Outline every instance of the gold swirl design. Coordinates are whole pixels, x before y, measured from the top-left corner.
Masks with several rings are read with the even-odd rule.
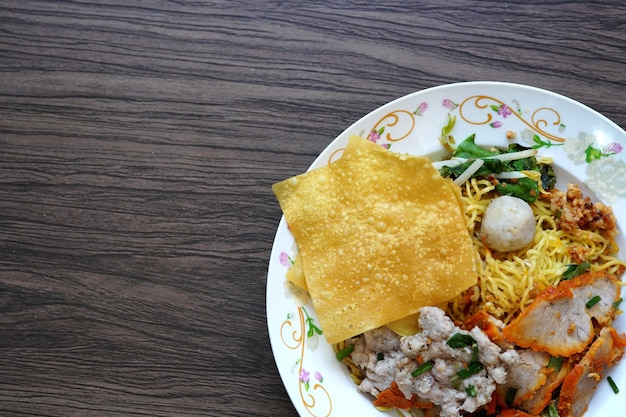
[[[303,320],[302,313],[300,313],[302,323],[301,324],[300,328],[296,328],[290,333],[288,333],[290,329],[294,329],[294,325],[291,319],[287,318],[282,324],[280,329],[280,333],[281,339],[284,345],[288,348],[294,350],[304,344],[304,324]],[[293,342],[294,344],[290,344]]]
[[[327,163],[330,164],[336,160],[338,160],[345,149],[346,148],[339,148],[332,152],[328,159]]]
[[[391,131],[386,133],[385,139],[390,142],[397,142],[404,139],[410,135],[413,130],[415,126],[415,119],[414,114],[409,111],[405,110],[396,110],[389,113],[382,117],[370,130],[370,132],[374,131],[378,129],[382,126],[393,128],[399,123],[402,117],[399,115],[408,115],[410,122],[410,127],[406,133],[398,137],[392,137]]]
[[[395,110],[383,116],[365,135],[366,139],[370,133],[383,127],[388,128],[394,128],[399,124],[402,118],[410,120],[410,126],[404,134],[398,137],[393,137],[391,132],[386,132],[385,139],[389,142],[398,142],[408,137],[414,129],[416,123],[414,114],[406,110]],[[342,153],[346,148],[340,148],[335,150],[334,150],[328,158],[327,163],[329,164],[340,158]]]
[[[308,413],[314,417],[327,417],[331,415],[332,411],[332,401],[330,396],[325,387],[319,382],[313,383],[310,390],[305,388],[305,383],[299,379],[304,369],[304,358],[306,339],[305,316],[302,306],[298,308],[299,327],[297,327],[289,317],[282,323],[280,331],[282,341],[285,346],[293,350],[299,349],[298,372],[298,383],[300,398]]]
[[[533,111],[530,122],[515,111],[512,111],[511,114],[518,118],[522,122],[531,129],[549,139],[559,142],[564,142],[565,139],[548,132],[545,129],[551,124],[554,126],[561,126],[561,115],[554,109],[547,107],[542,107]],[[469,124],[478,125],[488,124],[493,121],[493,116],[488,112],[486,118],[481,121],[473,121],[464,115],[463,110],[464,106],[472,100],[475,108],[482,110],[487,109],[491,103],[489,101],[510,107],[505,103],[493,97],[482,95],[477,95],[466,98],[459,106],[460,117]],[[547,118],[551,115],[554,120],[552,123],[547,122]]]

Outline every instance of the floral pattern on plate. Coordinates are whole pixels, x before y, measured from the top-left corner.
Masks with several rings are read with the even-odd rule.
[[[435,160],[446,156],[439,139],[443,135],[457,136],[459,141],[474,133],[478,144],[485,146],[506,146],[513,141],[539,150],[542,155],[552,158],[568,177],[587,186],[598,197],[612,205],[620,225],[626,224],[626,132],[605,117],[575,101],[548,91],[515,84],[482,82],[445,85],[411,94],[380,107],[352,125],[334,140],[312,165],[311,170],[339,159],[349,135],[357,134],[394,151],[428,156]],[[382,414],[374,409],[369,398],[358,393],[347,371],[334,357],[334,352],[323,337],[323,329],[317,325],[314,309],[308,296],[290,284],[285,284],[285,272],[292,264],[297,248],[283,217],[278,228],[268,271],[267,300],[268,329],[276,362],[288,393],[300,416],[333,416]],[[614,396],[609,386],[601,386],[595,394],[586,417],[614,415],[623,403],[623,397]],[[626,385],[626,360],[611,370],[611,375],[618,385]],[[626,331],[625,319],[617,319],[618,331]],[[618,235],[620,248],[626,248],[623,235]],[[626,251],[622,249],[620,255],[626,258]],[[393,412],[381,412],[392,416]]]
[[[296,352],[296,358],[293,363],[294,369],[297,369],[298,391],[301,403],[312,417],[330,416],[332,412],[332,400],[324,385],[324,379],[322,373],[314,368],[315,363],[305,364],[306,347],[316,347],[318,342],[316,338],[324,333],[309,314],[305,306],[299,306],[295,316],[288,313],[280,328],[281,339],[284,346]]]

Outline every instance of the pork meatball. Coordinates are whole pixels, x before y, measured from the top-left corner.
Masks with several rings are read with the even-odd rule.
[[[488,206],[485,212],[481,227],[481,239],[490,249],[501,252],[507,252],[522,249],[533,241],[536,228],[536,224],[533,212],[529,204],[519,198],[511,196],[502,196],[493,200]]]

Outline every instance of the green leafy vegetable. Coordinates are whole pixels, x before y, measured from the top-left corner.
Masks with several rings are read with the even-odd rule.
[[[475,144],[475,134],[472,134],[458,145],[453,155],[453,156],[463,158],[471,159],[482,158],[486,158],[495,156],[499,154],[498,152],[494,152],[481,147]]]
[[[475,386],[473,385],[469,385],[465,390],[465,391],[469,397],[476,397],[477,393],[477,390]]]
[[[499,194],[516,196],[528,202],[536,201],[540,193],[540,187],[536,180],[523,175],[523,171],[533,171],[538,172],[541,179],[541,187],[546,190],[553,189],[557,179],[550,165],[538,164],[535,156],[527,156],[523,153],[532,154],[531,149],[518,144],[512,144],[506,149],[486,149],[475,144],[475,134],[472,134],[460,143],[453,149],[452,156],[461,160],[462,163],[452,166],[443,166],[440,170],[440,175],[454,179],[460,176],[478,159],[483,160],[483,165],[471,176],[472,178],[494,176],[504,173],[519,173],[521,178],[505,179],[499,178],[497,188]],[[448,139],[445,145],[448,149],[453,147],[454,143]],[[507,157],[506,154],[518,154]],[[443,128],[442,134],[447,130]]]
[[[538,166],[541,174],[541,178],[542,188],[545,190],[549,190],[553,189],[556,185],[556,176],[554,170],[552,166],[548,164],[539,164]]]
[[[502,181],[495,187],[500,194],[514,196],[520,198],[529,203],[536,201],[540,193],[539,187],[536,181],[529,178],[521,178],[513,180]]]
[[[380,361],[384,360],[385,354],[384,356],[384,352],[380,351],[382,352],[378,352],[377,356],[377,360]]]

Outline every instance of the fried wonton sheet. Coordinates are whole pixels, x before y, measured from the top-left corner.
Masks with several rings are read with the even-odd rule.
[[[292,283],[303,290],[308,291],[308,289],[304,275],[302,264],[302,257],[299,251],[296,255],[293,265],[289,268],[286,274],[286,278]]]
[[[428,158],[394,153],[360,137],[351,137],[340,159],[330,164],[275,184],[273,188],[299,249],[301,271],[295,272],[300,280],[304,279],[328,343],[335,343],[369,330],[414,315],[422,306],[439,304],[449,300],[476,283],[477,277],[474,250],[466,227],[457,189],[449,179],[443,179]]]

